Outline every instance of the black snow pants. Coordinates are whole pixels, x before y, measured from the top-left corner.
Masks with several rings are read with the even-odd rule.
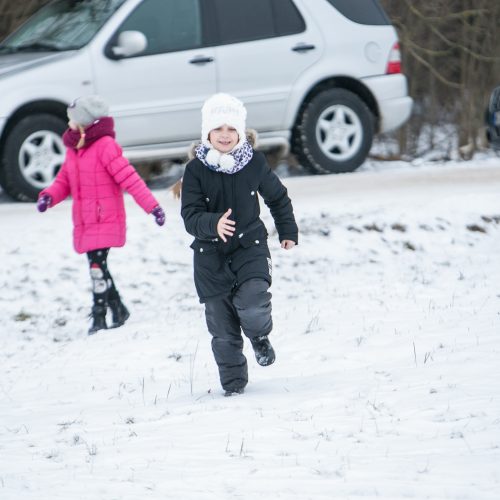
[[[212,350],[218,367],[221,384],[224,390],[233,391],[245,387],[248,381],[248,375],[247,360],[243,353],[243,338],[240,330],[250,339],[270,333],[272,329],[271,302],[271,295],[268,281],[260,278],[253,278],[244,282],[229,296],[221,298],[210,300],[205,303],[205,312],[208,329],[212,337]]]
[[[89,263],[94,305],[97,306],[106,306],[110,300],[114,300],[119,299],[119,295],[107,266],[107,259],[109,251],[109,248],[105,248],[87,252],[87,255]]]

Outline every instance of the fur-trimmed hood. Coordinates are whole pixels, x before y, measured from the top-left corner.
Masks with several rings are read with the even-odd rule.
[[[257,132],[253,129],[246,129],[246,137],[250,145],[255,149],[257,146],[258,136]],[[184,179],[180,178],[171,188],[174,198],[179,199],[181,198],[182,180]],[[192,144],[188,152],[188,162],[196,157],[195,149],[202,143],[200,141]]]
[[[246,138],[250,145],[255,149],[257,146],[258,135],[256,131],[253,129],[246,129]],[[188,159],[191,160],[195,158],[196,158],[195,150],[201,143],[201,141],[192,144],[188,152]]]

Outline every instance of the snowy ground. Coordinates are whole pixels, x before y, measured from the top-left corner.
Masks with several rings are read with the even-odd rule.
[[[32,204],[0,202],[0,499],[5,500],[135,500],[139,499],[212,500],[241,499],[321,500],[340,499],[500,499],[500,159],[466,164],[360,172],[341,176],[286,178],[301,231],[300,246],[288,253],[279,249],[274,232],[269,243],[274,257],[273,299],[277,361],[272,367],[260,368],[246,345],[251,380],[244,396],[223,398],[208,336],[192,282],[190,237],[183,231],[178,204],[166,190],[155,191],[168,213],[167,225],[161,229],[128,198],[129,240],[126,247],[111,251],[110,269],[133,315],[124,327],[87,337],[90,294],[85,257],[74,254],[71,244],[70,201],[40,215]],[[271,219],[264,209],[265,223],[272,229]]]

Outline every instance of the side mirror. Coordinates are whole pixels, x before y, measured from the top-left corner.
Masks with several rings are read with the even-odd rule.
[[[147,46],[147,40],[144,34],[138,31],[123,31],[118,36],[116,45],[111,48],[112,54],[117,58],[129,57],[143,52]]]

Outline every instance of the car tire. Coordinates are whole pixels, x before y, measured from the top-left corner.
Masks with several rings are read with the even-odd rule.
[[[15,200],[24,201],[35,201],[40,191],[52,183],[64,160],[65,154],[65,149],[61,136],[67,126],[64,120],[52,114],[40,113],[41,114],[27,116],[16,122],[9,132],[3,144],[2,152],[0,181],[4,190]]]
[[[334,88],[318,93],[304,105],[296,127],[295,126],[293,143],[294,151],[301,165],[314,174],[323,174],[349,172],[353,171],[363,163],[367,156],[372,144],[374,133],[374,116],[364,102],[354,93],[344,89]]]

